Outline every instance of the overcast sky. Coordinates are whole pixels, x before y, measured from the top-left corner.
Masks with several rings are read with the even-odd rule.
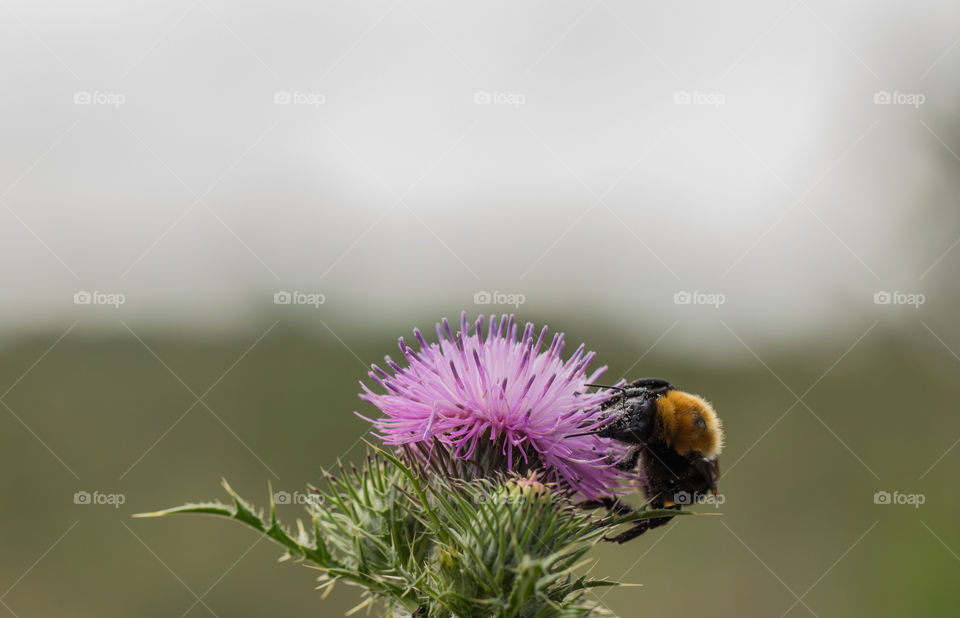
[[[0,197],[0,275],[4,331],[87,320],[161,320],[196,326],[228,324],[271,308],[277,291],[323,294],[321,311],[358,320],[468,311],[502,311],[522,300],[521,311],[548,313],[571,308],[625,325],[641,318],[661,330],[677,319],[724,323],[776,338],[857,325],[885,307],[872,303],[875,292],[924,293],[932,307],[960,261],[957,209],[960,5],[948,2],[909,3],[749,2],[737,4],[485,2],[464,6],[413,1],[352,3],[282,2],[53,3],[5,2],[0,11]],[[80,291],[124,295],[121,308],[74,304]],[[492,307],[473,303],[475,293],[500,291]]]

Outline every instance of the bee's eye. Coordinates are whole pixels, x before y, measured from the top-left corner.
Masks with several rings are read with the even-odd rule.
[[[698,427],[702,429],[706,429],[706,424],[702,417],[698,415],[696,416],[695,417],[694,424]]]

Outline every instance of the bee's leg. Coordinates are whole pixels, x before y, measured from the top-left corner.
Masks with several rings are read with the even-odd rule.
[[[643,446],[634,446],[629,449],[623,458],[616,462],[615,467],[619,470],[628,472],[633,471],[636,469],[642,450]]]
[[[666,524],[672,517],[670,518],[658,518],[638,521],[633,527],[622,533],[613,537],[604,537],[604,540],[620,544],[625,543],[643,534],[650,529]]]
[[[626,531],[614,537],[604,537],[604,540],[621,544],[625,543],[643,534],[648,530],[659,527],[668,523],[674,517],[663,517],[640,520],[632,527]],[[669,507],[678,509],[679,511],[679,507]]]
[[[594,509],[602,507],[618,515],[626,515],[635,512],[633,508],[614,497],[605,497],[598,500],[592,500],[579,503],[579,506],[584,509]]]

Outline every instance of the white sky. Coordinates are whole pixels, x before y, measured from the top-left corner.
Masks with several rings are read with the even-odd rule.
[[[728,325],[774,338],[869,323],[876,290],[924,292],[932,305],[958,265],[956,199],[960,129],[957,121],[960,5],[949,3],[706,2],[680,5],[604,0],[598,3],[486,2],[456,9],[440,2],[280,3],[195,2],[78,4],[11,2],[0,13],[0,219],[2,328],[15,332],[30,324],[159,319],[189,325],[224,325],[270,309],[275,290],[322,292],[327,315],[357,321],[391,313],[389,319],[490,309],[472,304],[478,290],[524,294],[526,311],[543,314],[571,308],[625,325],[644,319],[655,332],[677,320]],[[78,289],[123,293],[127,302],[119,309],[73,305]],[[724,294],[721,308],[674,305],[678,290]],[[893,92],[894,104],[875,105],[877,91]],[[492,105],[474,103],[480,90],[493,94]],[[292,104],[275,104],[276,93],[291,93]],[[91,104],[75,104],[78,92],[90,93]],[[695,102],[675,103],[683,91]]]

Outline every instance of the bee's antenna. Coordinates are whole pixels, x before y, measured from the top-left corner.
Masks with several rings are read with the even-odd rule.
[[[565,435],[564,438],[570,438],[588,435],[596,435],[599,433],[596,431],[588,431],[590,432],[585,432]]]
[[[622,393],[626,393],[626,389],[624,387],[612,385],[606,385],[589,383],[583,385],[589,387],[594,387],[608,389],[613,389],[621,391]]]

